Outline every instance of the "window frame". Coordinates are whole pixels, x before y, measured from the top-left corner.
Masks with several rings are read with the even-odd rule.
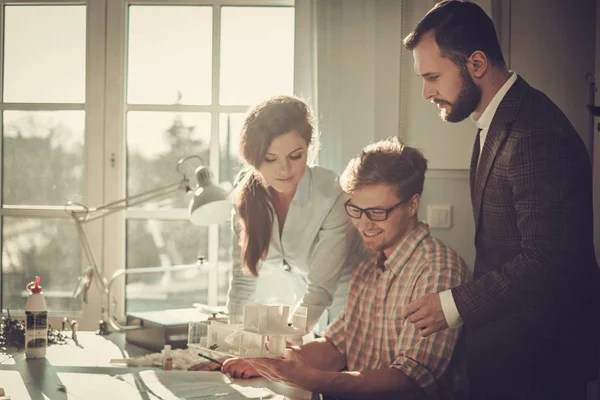
[[[94,153],[92,149],[100,148],[104,143],[104,105],[105,25],[106,0],[81,0],[77,1],[67,0],[16,0],[8,1],[0,0],[0,21],[4,21],[5,6],[36,5],[82,5],[86,7],[86,47],[85,60],[86,70],[84,103],[16,103],[3,101],[3,88],[0,84],[0,126],[4,124],[3,115],[4,111],[48,111],[81,110],[85,111],[85,121],[83,167],[84,172],[83,187],[83,196],[88,204],[102,204],[103,185],[92,185],[91,182],[101,182],[103,178],[102,164],[104,156],[100,152]],[[1,217],[21,217],[70,219],[62,206],[1,205],[0,212]],[[87,304],[83,304],[80,312],[68,313],[49,310],[49,323],[57,327],[64,316],[80,319],[87,313],[91,314],[96,308],[99,316],[100,293],[96,290],[90,290]],[[93,222],[86,226],[90,244],[95,249],[99,250],[102,224]],[[24,310],[16,310],[10,315],[19,316],[24,315]],[[4,43],[4,29],[0,29],[0,43]],[[3,77],[3,63],[0,61],[0,77]],[[98,317],[89,315],[96,321],[93,326],[97,326]],[[0,150],[3,150],[3,141],[0,141]],[[86,258],[82,252],[82,262]],[[74,279],[73,287],[78,283]],[[103,265],[100,259],[99,267]],[[0,172],[4,166],[0,165]]]
[[[128,111],[202,112],[210,113],[211,121],[210,161],[208,165],[215,177],[219,177],[220,125],[220,113],[246,113],[249,105],[220,105],[219,100],[220,90],[221,12],[222,6],[268,6],[294,7],[294,0],[228,0],[212,1],[190,0],[144,0],[123,0],[118,2],[107,2],[107,25],[112,27],[107,33],[107,48],[117,50],[108,52],[106,63],[107,67],[106,124],[105,160],[115,159],[118,168],[106,168],[105,179],[105,201],[113,201],[125,197],[126,193],[126,115]],[[213,6],[212,21],[213,44],[212,53],[212,85],[210,105],[184,105],[126,104],[127,56],[127,31],[128,7],[137,5],[200,6]],[[165,220],[187,220],[187,210],[145,210],[132,208],[106,218],[103,241],[103,256],[106,276],[111,276],[117,269],[126,268],[126,220],[158,219]],[[207,262],[216,266],[218,261],[219,235],[219,225],[208,226],[208,247]],[[120,279],[113,284],[116,301],[115,314],[123,321],[125,313],[125,279]],[[216,268],[208,272],[208,305],[217,305],[218,297],[218,272]]]
[[[0,21],[4,21],[4,6],[21,5],[86,5],[86,56],[85,102],[81,104],[53,103],[4,103],[0,84],[0,124],[3,124],[3,112],[12,110],[33,111],[85,110],[83,199],[87,205],[98,205],[125,198],[126,192],[126,112],[131,111],[208,112],[211,116],[210,167],[215,176],[219,176],[219,157],[213,156],[219,154],[219,117],[221,113],[246,113],[247,105],[219,105],[221,6],[274,6],[295,7],[295,0],[224,0],[212,1],[190,0],[77,0],[0,0]],[[162,105],[126,104],[126,60],[128,7],[132,5],[204,5],[213,7],[212,90],[211,105]],[[97,259],[99,268],[107,279],[119,269],[125,268],[126,240],[126,221],[154,218],[165,220],[187,220],[187,210],[155,210],[127,209],[85,224],[89,242]],[[87,304],[83,304],[81,311],[74,314],[49,310],[51,324],[58,327],[63,316],[78,319],[82,330],[96,330],[102,316],[100,292],[95,285],[89,292]],[[17,217],[70,218],[61,206],[1,206],[0,216]],[[111,290],[118,306],[112,309],[122,322],[124,317],[125,295],[125,279],[118,279]],[[209,226],[209,248],[208,261],[216,263],[218,255],[218,226]],[[216,269],[209,273],[209,304],[217,304],[218,274]],[[294,87],[297,82],[299,72],[296,52],[295,56]],[[82,272],[87,261],[82,249]],[[3,29],[0,29],[0,43],[3,43]],[[19,316],[24,312],[18,311],[10,315]],[[4,75],[0,63],[0,77]],[[73,244],[80,247],[80,243]]]

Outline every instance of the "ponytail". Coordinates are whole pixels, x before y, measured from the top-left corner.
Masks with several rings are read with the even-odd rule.
[[[258,276],[257,266],[260,260],[266,258],[270,243],[274,218],[270,200],[270,196],[262,181],[254,171],[247,170],[241,172],[238,178],[238,182],[234,199],[236,209],[238,217],[240,236],[239,242],[242,264],[249,273],[254,276]]]

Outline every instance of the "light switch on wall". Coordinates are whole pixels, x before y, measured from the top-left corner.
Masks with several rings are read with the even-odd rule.
[[[451,205],[427,205],[427,222],[430,228],[451,228]]]

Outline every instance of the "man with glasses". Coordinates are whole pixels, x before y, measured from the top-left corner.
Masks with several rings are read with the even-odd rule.
[[[457,345],[460,329],[448,329],[422,339],[414,325],[406,323],[403,318],[406,306],[415,299],[427,293],[436,293],[464,283],[471,278],[471,272],[456,252],[431,236],[427,225],[419,222],[417,214],[428,162],[419,151],[404,145],[398,139],[394,138],[367,146],[358,156],[351,160],[341,177],[342,188],[350,197],[345,207],[361,237],[366,248],[375,253],[356,268],[351,278],[349,298],[345,310],[324,333],[322,338],[297,348],[289,349],[283,359],[248,359],[259,374],[272,380],[341,398],[411,398],[419,396],[441,398],[460,398],[450,361]]]

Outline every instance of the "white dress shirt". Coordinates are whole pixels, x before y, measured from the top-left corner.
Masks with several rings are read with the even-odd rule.
[[[478,119],[473,118],[478,129],[481,129],[480,136],[480,146],[479,159],[480,159],[489,128],[499,105],[506,94],[512,86],[517,81],[517,74],[513,72],[509,78],[496,94]],[[451,288],[440,293],[441,306],[447,323],[450,328],[454,328],[462,325],[462,319],[459,313],[452,295]]]
[[[228,297],[228,304],[239,307],[248,302],[254,301],[265,303],[296,304],[307,307],[307,325],[310,329],[319,319],[324,310],[329,306],[339,304],[337,312],[342,310],[347,298],[347,287],[337,291],[338,284],[345,282],[346,286],[352,270],[362,258],[363,250],[361,242],[344,208],[344,204],[347,199],[340,186],[337,174],[327,169],[316,166],[307,166],[289,208],[281,235],[276,213],[274,212],[270,245],[266,257],[257,266],[259,277],[254,277],[246,273],[242,266],[236,215],[233,219],[234,227],[232,261],[232,276]]]

